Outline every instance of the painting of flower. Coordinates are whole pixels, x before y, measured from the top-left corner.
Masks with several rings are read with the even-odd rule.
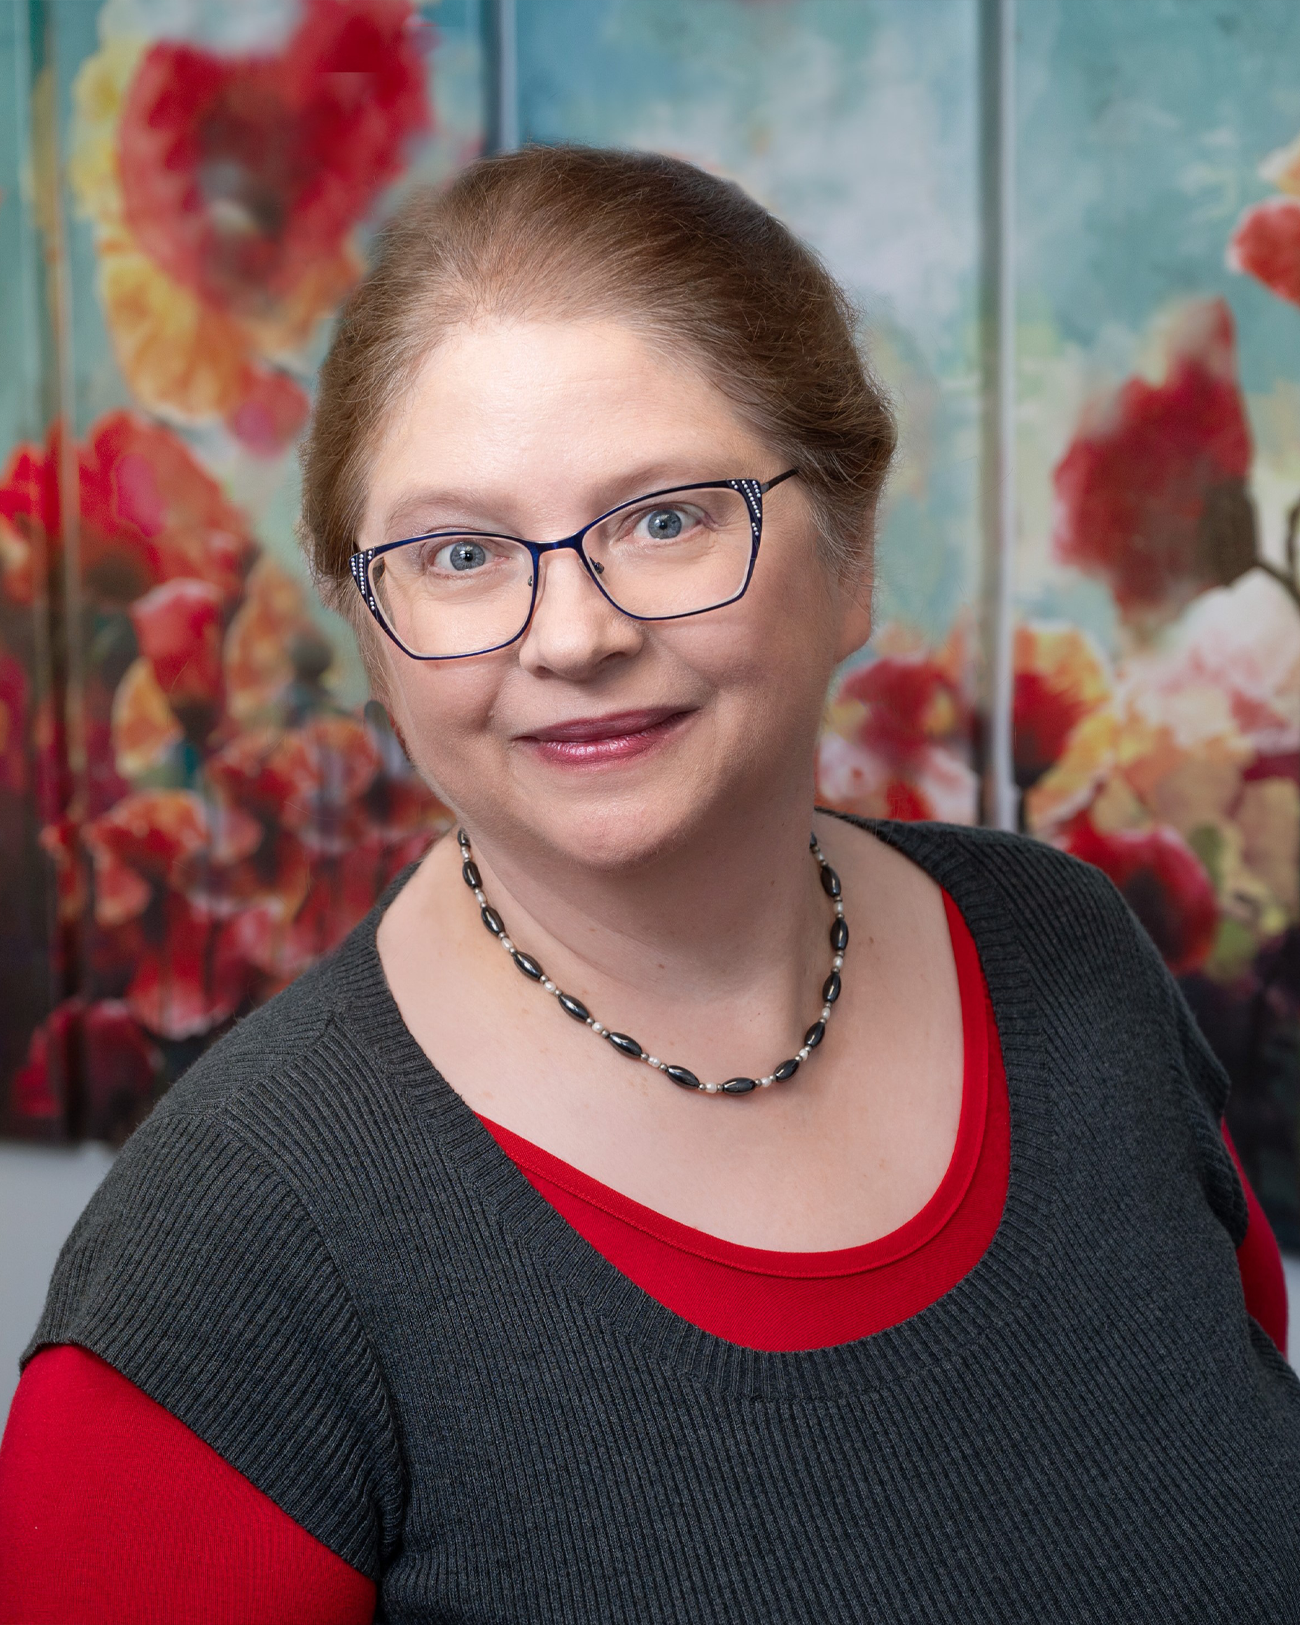
[[[277,51],[251,55],[217,54],[186,41],[110,39],[78,74],[71,174],[79,208],[95,223],[104,314],[122,372],[141,406],[180,422],[220,419],[239,442],[258,455],[276,455],[291,444],[308,413],[305,352],[320,320],[332,312],[360,274],[354,230],[402,169],[413,141],[431,128],[422,32],[408,0],[306,0],[297,26]]]
[[[818,755],[818,793],[821,804],[858,815],[971,823],[976,820],[978,785],[968,759],[974,708],[967,687],[969,667],[964,630],[956,628],[943,647],[934,651],[916,634],[900,626],[886,626],[872,640],[872,658],[843,677],[830,702]]]
[[[1173,617],[1202,590],[1234,581],[1257,561],[1254,513],[1245,484],[1251,461],[1250,435],[1236,374],[1233,322],[1226,302],[1214,300],[1186,307],[1169,335],[1166,376],[1158,383],[1132,377],[1119,391],[1092,404],[1055,471],[1056,518],[1053,545],[1058,560],[1104,580],[1124,620],[1148,628]]]
[[[61,429],[12,453],[0,489],[0,507],[17,545],[60,565],[65,534],[57,469],[61,458],[75,469],[87,666],[83,696],[86,756],[80,790],[68,792],[66,814],[47,823],[40,843],[56,863],[65,918],[82,934],[83,985],[36,1030],[9,1090],[9,1122],[38,1128],[74,1116],[84,1130],[121,1137],[189,1056],[240,1012],[277,989],[336,943],[365,914],[384,885],[446,825],[446,813],[408,767],[377,708],[361,718],[333,701],[323,681],[334,655],[297,580],[263,553],[249,521],[175,432],[134,412],[113,412],[65,452]],[[28,682],[21,662],[0,651],[0,790],[25,793],[30,752]]]
[[[337,634],[322,622],[299,575],[265,550],[256,521],[211,461],[222,442],[192,436],[216,425],[247,457],[282,458],[306,419],[309,344],[360,273],[355,233],[432,124],[425,56],[429,40],[407,0],[305,0],[284,39],[254,51],[214,51],[192,40],[108,35],[75,82],[70,175],[77,204],[93,223],[104,328],[131,399],[71,434],[64,419],[8,452],[0,478],[0,789],[50,866],[59,929],[76,950],[51,962],[76,982],[11,1055],[4,1120],[11,1133],[124,1137],[200,1047],[336,944],[446,823],[447,813],[413,773],[376,706],[360,713],[332,692]],[[58,607],[54,689],[38,693],[31,625],[46,598]]]

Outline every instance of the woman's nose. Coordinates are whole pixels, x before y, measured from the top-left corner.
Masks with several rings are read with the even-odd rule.
[[[627,616],[608,601],[593,580],[580,556],[570,548],[543,555],[539,562],[540,576],[534,611],[519,648],[520,664],[535,674],[549,673],[576,680],[588,677],[609,658],[634,655],[644,644],[645,630],[641,623]]]

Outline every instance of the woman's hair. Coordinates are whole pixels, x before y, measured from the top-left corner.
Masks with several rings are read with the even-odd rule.
[[[896,441],[892,410],[856,348],[853,307],[815,253],[736,185],[664,155],[568,146],[533,146],[470,164],[446,190],[422,189],[407,199],[384,232],[373,268],[348,301],[321,372],[312,424],[303,448],[302,539],[324,600],[355,617],[363,606],[347,582],[372,456],[394,405],[444,334],[481,318],[614,318],[690,359],[728,396],[744,421],[771,446],[780,465],[797,467],[814,511],[826,556],[840,569],[869,564],[875,507]]]

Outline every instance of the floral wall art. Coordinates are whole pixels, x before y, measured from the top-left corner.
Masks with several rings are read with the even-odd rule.
[[[739,180],[813,242],[859,303],[874,364],[899,405],[902,450],[880,522],[874,636],[829,695],[818,769],[822,800],[864,814],[974,822],[994,816],[982,788],[997,705],[1011,725],[1011,822],[1105,869],[1144,922],[1234,1079],[1231,1129],[1285,1246],[1300,1250],[1300,72],[1300,15],[1286,0],[1022,1],[1009,71],[1014,108],[1014,505],[1007,685],[990,689],[984,356],[989,219],[981,179],[982,112],[993,92],[981,36],[997,6],[973,0],[516,0],[236,0],[220,8],[179,0],[0,3],[0,245],[0,843],[0,1126],[12,1136],[121,1138],[202,1047],[336,943],[449,816],[411,771],[365,684],[349,632],[316,604],[295,550],[296,446],[334,313],[361,271],[372,234],[408,185],[441,180],[497,139],[576,140],[671,150]]]
[[[363,269],[366,236],[402,185],[447,174],[483,145],[481,78],[482,22],[474,6],[440,6],[436,23],[405,0],[303,0],[303,4],[219,8],[112,1],[97,12],[83,6],[5,7],[5,70],[24,91],[10,135],[3,206],[26,225],[13,250],[5,338],[36,351],[28,376],[6,390],[7,445],[0,468],[0,816],[6,857],[0,991],[5,1128],[21,1136],[122,1138],[202,1047],[336,943],[448,819],[406,762],[379,708],[367,702],[348,635],[317,606],[293,549],[294,444],[309,412],[311,379],[334,312]]]

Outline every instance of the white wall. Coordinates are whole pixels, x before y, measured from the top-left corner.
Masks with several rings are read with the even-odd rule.
[[[112,1161],[112,1153],[100,1145],[87,1144],[70,1149],[24,1147],[0,1142],[0,1415],[6,1416],[18,1377],[17,1362],[37,1323],[56,1256],[67,1234]]]
[[[0,1143],[0,1416],[6,1416],[18,1375],[17,1361],[37,1322],[51,1271],[64,1238],[110,1164],[113,1154],[99,1145],[84,1145],[72,1150],[28,1148]],[[1300,1370],[1300,1258],[1286,1259],[1290,1305],[1290,1360]]]

